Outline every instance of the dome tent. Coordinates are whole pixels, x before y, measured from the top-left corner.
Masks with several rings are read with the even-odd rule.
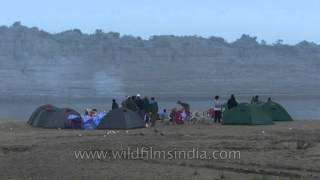
[[[54,106],[49,104],[45,104],[47,105],[38,106],[40,107],[36,108],[36,111],[35,109],[29,118],[28,122],[27,123],[31,125],[36,117],[40,112],[44,110],[49,109],[58,108]]]
[[[58,108],[54,106],[50,105],[45,105],[38,107],[32,114],[27,123],[31,125],[32,127],[51,128],[60,128],[67,129],[69,128],[78,129],[82,128],[82,122],[80,114],[74,110],[69,108]]]
[[[226,110],[223,114],[223,124],[226,125],[268,125],[273,124],[273,122],[270,116],[263,110],[262,105],[258,104],[254,104],[242,103],[241,105],[240,103],[237,107],[230,109],[232,110]]]
[[[125,108],[119,108],[111,111],[103,118],[97,128],[100,129],[128,129],[139,128],[143,128],[145,127],[145,123],[141,116],[138,113]]]
[[[282,106],[278,103],[272,101],[270,102],[264,103],[262,107],[265,112],[270,116],[273,121],[293,121],[292,117],[289,114],[283,106]]]

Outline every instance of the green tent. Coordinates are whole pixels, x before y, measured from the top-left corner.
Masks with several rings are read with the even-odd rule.
[[[289,114],[285,109],[284,107],[279,104],[275,102],[271,101],[271,102],[264,103],[262,107],[263,107],[264,111],[271,117],[273,121],[293,121],[292,117]]]
[[[243,103],[241,104],[240,104],[236,107],[229,110],[224,111],[223,116],[223,124],[226,125],[266,125],[273,124],[271,117],[267,115],[267,113],[263,110],[262,105],[258,104],[253,104]]]

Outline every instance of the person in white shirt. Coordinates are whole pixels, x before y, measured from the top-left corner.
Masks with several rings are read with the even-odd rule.
[[[166,109],[164,109],[162,110],[164,111],[159,113],[160,120],[168,120],[169,118],[169,116]]]
[[[222,107],[222,106],[219,100],[219,96],[215,96],[214,101],[214,115],[215,113],[214,119],[215,124],[216,122],[221,123]]]

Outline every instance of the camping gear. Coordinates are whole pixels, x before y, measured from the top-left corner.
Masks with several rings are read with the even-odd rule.
[[[69,128],[78,129],[82,128],[82,120],[80,114],[74,110],[69,108],[58,108],[54,106],[50,105],[45,105],[37,108],[32,114],[29,119],[27,123],[34,127],[49,128],[60,128],[64,129]]]
[[[93,119],[94,118],[88,115],[81,115],[81,116],[83,123],[83,129],[90,130],[95,129],[97,126],[95,123]]]
[[[138,113],[125,108],[118,108],[120,109],[115,109],[109,112],[101,121],[97,128],[100,129],[128,129],[139,128],[143,128],[145,127],[145,123],[143,119]]]
[[[236,107],[229,110],[224,111],[223,116],[223,125],[266,125],[273,124],[273,122],[270,116],[263,110],[262,105],[258,104],[253,104],[243,103],[241,104],[240,104]]]
[[[81,116],[83,123],[83,129],[96,129],[98,125],[99,125],[101,120],[102,120],[105,115],[105,113],[103,112],[99,112],[93,115],[85,115],[87,114],[81,115]]]
[[[292,117],[289,114],[285,109],[285,108],[278,103],[271,101],[270,102],[264,103],[262,106],[263,110],[270,116],[273,121],[293,121]]]
[[[40,106],[31,114],[31,115],[27,123],[30,124],[31,124],[35,117],[42,111],[47,109],[47,110],[56,108],[58,108],[54,106],[49,104],[44,105]]]
[[[81,116],[78,116],[80,115],[74,113],[70,113],[67,118],[69,121],[71,130],[72,129],[79,129],[83,127],[83,122],[81,118]],[[70,111],[70,109],[66,109],[68,110],[64,110],[66,111]],[[72,111],[74,111],[73,109]]]

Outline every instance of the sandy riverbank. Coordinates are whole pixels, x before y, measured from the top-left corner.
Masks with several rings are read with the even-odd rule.
[[[125,131],[96,131],[45,129],[32,128],[21,122],[0,122],[0,179],[113,179],[198,179],[242,179],[246,180],[253,179],[304,179],[320,179],[320,121],[296,121],[277,123],[271,126],[228,126],[199,124],[195,125],[170,126],[160,124],[156,128],[140,129]],[[164,151],[174,150],[189,150],[195,147],[207,152],[220,151],[241,151],[241,159],[217,160],[202,160],[198,159],[188,160],[181,159],[177,160],[146,159],[132,160],[85,159],[81,160],[75,158],[74,152],[80,150],[101,150],[111,152],[119,151],[129,147],[133,149],[142,146]]]

